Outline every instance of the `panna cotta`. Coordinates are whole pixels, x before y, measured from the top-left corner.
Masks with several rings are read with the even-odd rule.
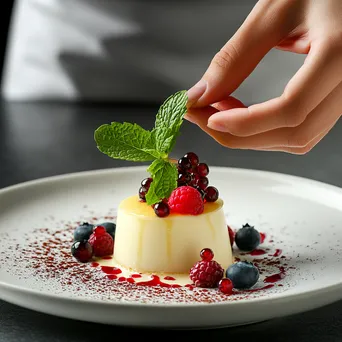
[[[199,260],[199,252],[204,248],[210,248],[214,253],[216,261],[226,270],[233,262],[233,258],[227,226],[223,208],[223,200],[219,198],[216,202],[204,203],[204,211],[199,215],[185,215],[172,213],[166,217],[161,218],[156,216],[152,207],[140,201],[138,196],[132,196],[123,200],[118,207],[115,238],[114,257],[117,262],[124,267],[142,273],[189,273],[190,268]]]

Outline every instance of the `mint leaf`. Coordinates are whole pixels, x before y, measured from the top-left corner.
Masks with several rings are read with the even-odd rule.
[[[187,109],[186,107],[187,101],[187,93],[184,89],[167,98],[160,108],[157,114],[155,123],[155,127],[153,131],[153,135],[155,135],[156,143],[156,148],[161,154],[168,155],[174,146],[175,143]]]
[[[157,159],[149,166],[148,171],[153,179],[149,189],[146,195],[146,203],[149,205],[155,204],[164,198],[168,198],[173,190],[177,187],[177,182],[178,172],[175,164],[163,159]]]
[[[100,126],[95,132],[94,136],[98,149],[103,153],[114,159],[120,159],[130,161],[151,161],[160,158],[161,154],[157,151],[155,137],[151,132],[144,129],[138,125],[125,122],[123,123],[113,122],[113,123]]]

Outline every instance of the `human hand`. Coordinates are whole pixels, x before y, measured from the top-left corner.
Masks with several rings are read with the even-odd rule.
[[[235,34],[214,57],[199,83],[188,91],[189,102],[186,119],[196,124],[222,145],[232,148],[279,151],[297,154],[306,154],[331,130],[342,114],[342,0],[260,0]],[[286,86],[281,96],[264,102],[246,107],[237,99],[230,96],[248,76],[268,52],[273,48],[307,55],[304,63]]]

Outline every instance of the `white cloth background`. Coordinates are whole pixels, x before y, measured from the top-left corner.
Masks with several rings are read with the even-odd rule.
[[[257,0],[166,0],[160,1],[134,0],[16,0],[10,31],[8,48],[4,68],[2,94],[5,98],[18,101],[55,99],[60,100],[128,100],[159,101],[178,90],[188,88],[200,78],[213,56],[231,36],[243,21],[255,4]],[[281,93],[286,83],[303,62],[304,56],[272,50],[252,74],[234,94],[247,104],[268,99]]]

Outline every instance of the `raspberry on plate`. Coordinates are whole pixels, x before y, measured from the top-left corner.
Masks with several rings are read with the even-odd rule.
[[[107,256],[113,254],[114,246],[114,241],[112,237],[108,232],[107,234],[106,228],[102,226],[97,226],[94,230],[93,234],[90,237],[88,241],[89,243],[92,247],[94,256],[99,257]]]
[[[224,270],[219,263],[213,260],[214,255],[211,249],[207,248],[202,250],[200,254],[202,259],[202,260],[197,262],[190,270],[190,278],[193,282],[196,287],[209,288],[213,288],[217,287],[224,274]]]
[[[204,203],[201,195],[198,190],[190,186],[182,186],[175,189],[171,194],[168,200],[169,207],[171,212],[176,213],[187,215],[198,215],[202,213],[204,209]]]

